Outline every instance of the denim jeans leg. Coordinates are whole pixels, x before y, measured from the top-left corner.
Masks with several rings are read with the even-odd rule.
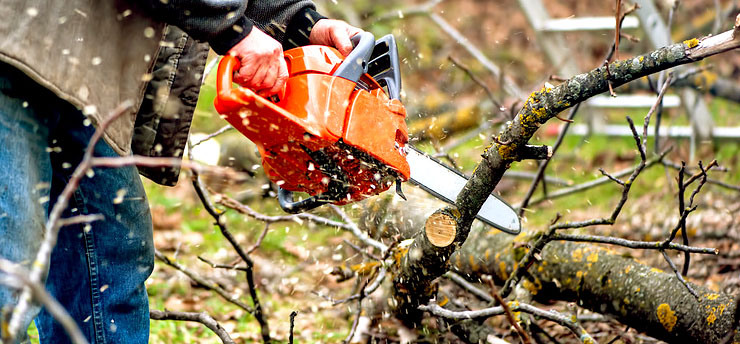
[[[29,270],[43,237],[52,171],[49,156],[47,152],[48,120],[39,114],[45,112],[45,105],[23,96],[15,91],[16,81],[12,76],[0,69],[0,162],[1,166],[0,171],[0,257],[18,263]],[[0,307],[12,307],[17,301],[19,292],[0,283]],[[23,330],[27,327],[39,311],[39,307],[32,307],[25,317],[23,324]],[[0,282],[10,282],[8,277],[0,273]],[[25,330],[19,340],[23,342],[27,341]]]
[[[93,343],[148,343],[149,325],[148,297],[144,284],[153,269],[153,249],[151,216],[141,180],[135,167],[95,168],[93,174],[83,179],[65,215],[101,214],[105,219],[88,224],[66,227],[60,232],[59,241],[52,254],[52,261],[46,287],[75,317],[80,325]],[[51,192],[53,200],[62,191],[73,171],[69,166],[76,166],[94,130],[79,111],[71,109],[59,115],[63,119],[50,135],[58,142],[59,152],[52,153],[53,178]],[[51,318],[43,309],[36,320],[42,342],[65,343],[69,341],[62,327]],[[102,141],[95,146],[94,155],[98,157],[114,157],[118,156],[108,144]]]

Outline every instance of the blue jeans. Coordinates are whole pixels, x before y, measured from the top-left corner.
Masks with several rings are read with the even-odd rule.
[[[67,309],[91,343],[147,343],[149,331],[149,312],[145,281],[153,270],[153,248],[151,216],[142,184],[135,167],[119,168],[96,168],[92,176],[84,177],[64,213],[64,217],[86,214],[102,214],[105,220],[62,228],[52,255],[46,283],[47,290]],[[43,228],[49,212],[80,160],[95,129],[81,112],[8,65],[0,63],[0,257],[22,264],[26,268],[30,268],[43,237]],[[65,330],[44,310],[36,307],[27,315],[24,330],[34,318],[42,343],[69,343]],[[0,307],[16,304],[19,292],[0,285]],[[102,140],[95,146],[94,155],[100,157],[114,157],[118,155]]]

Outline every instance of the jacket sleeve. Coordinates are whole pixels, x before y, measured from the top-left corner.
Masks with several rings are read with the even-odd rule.
[[[155,0],[128,0],[155,19],[177,26],[197,40],[208,42],[213,50],[220,54],[224,54],[232,47],[249,34],[254,24],[247,16],[246,12],[248,7],[248,0],[169,0],[165,1]],[[256,2],[272,3],[272,1],[249,1],[249,3]],[[279,4],[287,1],[274,1]]]
[[[308,44],[308,37],[312,28],[316,21],[325,18],[315,11],[315,5],[310,0],[298,0],[264,1],[253,0],[247,5],[246,16],[251,19],[258,28],[267,33],[280,42],[287,48],[297,46]]]
[[[208,42],[213,50],[220,54],[224,54],[232,47],[249,34],[254,26],[269,34],[288,48],[307,44],[311,29],[317,20],[325,18],[316,12],[313,2],[309,0],[248,0],[130,0],[146,13],[156,19],[178,27],[197,40]]]

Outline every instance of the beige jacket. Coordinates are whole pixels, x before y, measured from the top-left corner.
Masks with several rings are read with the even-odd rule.
[[[122,1],[98,0],[69,0],[61,1],[39,0],[1,0],[0,8],[0,60],[21,70],[39,83],[79,108],[96,123],[102,122],[122,101],[129,100],[135,102],[135,107],[115,121],[103,138],[121,155],[129,154],[135,114],[141,100],[159,45],[164,24],[155,22]]]

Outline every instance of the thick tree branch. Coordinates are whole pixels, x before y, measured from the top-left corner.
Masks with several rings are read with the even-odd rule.
[[[740,35],[737,28],[721,34],[699,40],[695,39],[671,45],[631,59],[612,62],[608,67],[601,67],[574,77],[553,88],[545,88],[531,94],[515,118],[509,122],[491,146],[486,151],[472,176],[456,200],[456,204],[437,211],[432,217],[438,220],[441,215],[457,228],[455,239],[446,246],[435,246],[427,237],[425,231],[419,231],[401,260],[394,278],[395,294],[398,316],[408,324],[415,324],[422,317],[417,307],[430,301],[434,289],[432,281],[447,271],[450,257],[459,245],[465,242],[476,214],[512,163],[521,159],[521,151],[540,126],[566,109],[593,96],[608,91],[610,83],[615,87],[644,76],[680,65],[694,62],[709,56],[737,48],[740,44]]]
[[[612,316],[618,321],[654,337],[668,342],[693,343],[718,343],[726,334],[731,332],[734,321],[735,302],[731,296],[689,283],[700,297],[696,298],[676,279],[676,275],[640,263],[617,252],[600,248],[589,244],[552,241],[542,250],[541,259],[534,261],[521,285],[541,301],[560,300],[577,302],[580,306],[608,316]],[[523,238],[515,239],[502,233],[491,234],[485,231],[476,231],[451,260],[455,270],[462,275],[472,277],[490,273],[498,283],[503,283],[518,266],[518,259],[526,249],[515,244]]]

